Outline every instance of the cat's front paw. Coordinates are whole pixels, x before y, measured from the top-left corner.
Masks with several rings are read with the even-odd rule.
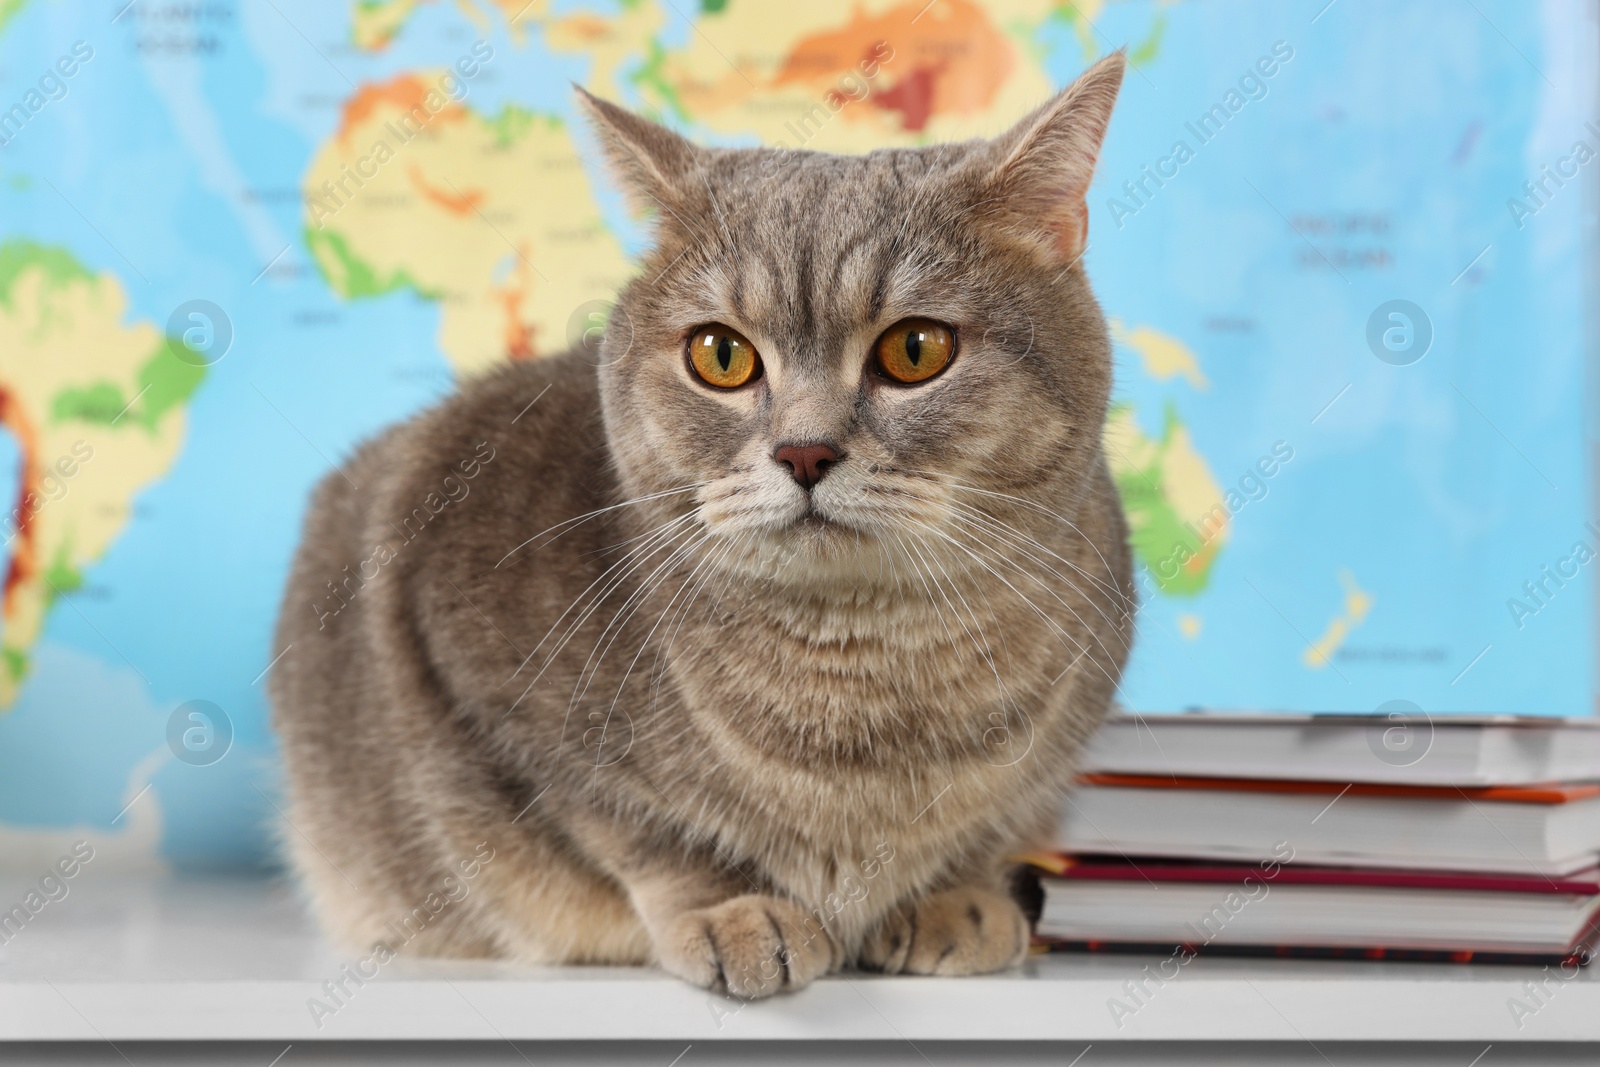
[[[1016,966],[1026,955],[1029,939],[1028,922],[1011,897],[982,888],[965,887],[936,892],[896,910],[867,938],[858,961],[862,969],[886,972],[951,976],[988,973]]]
[[[814,923],[807,925],[808,914],[791,901],[762,895],[743,895],[710,907],[686,911],[675,918],[655,945],[663,969],[696,985],[748,1000],[801,988],[837,966],[836,949],[828,934]]]

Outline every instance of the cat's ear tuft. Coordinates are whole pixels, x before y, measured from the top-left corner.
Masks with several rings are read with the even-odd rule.
[[[1047,246],[1050,253],[1064,262],[1074,262],[1086,248],[1088,213],[1086,195],[1125,72],[1126,58],[1121,49],[1099,60],[1074,82],[991,143],[985,194],[1000,204],[1006,221]]]
[[[589,119],[613,174],[638,209],[649,209],[678,200],[680,191],[698,166],[700,150],[689,141],[668,129],[601,98],[574,84],[579,103]]]

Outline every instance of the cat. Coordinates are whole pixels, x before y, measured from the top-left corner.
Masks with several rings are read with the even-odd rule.
[[[367,443],[316,488],[282,606],[270,695],[286,771],[286,847],[323,926],[340,943],[378,950],[554,963],[654,964],[692,983],[746,1000],[794,989],[844,967],[910,974],[972,975],[1016,966],[1028,951],[1030,923],[1010,890],[1014,853],[1048,845],[1081,746],[1106,713],[1128,653],[1135,607],[1126,526],[1102,444],[1113,367],[1107,327],[1084,274],[1087,190],[1125,68],[1114,53],[998,138],[847,156],[766,148],[710,149],[578,90],[612,173],[655,228],[640,274],[622,290],[597,348],[507,365]]]

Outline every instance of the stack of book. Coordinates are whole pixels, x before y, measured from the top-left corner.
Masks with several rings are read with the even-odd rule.
[[[1068,797],[1056,851],[1026,857],[1042,874],[1038,937],[1057,948],[1586,964],[1600,924],[1600,722],[1507,717],[1436,719],[1346,715],[1194,715],[1112,718],[1091,743],[1078,787]]]

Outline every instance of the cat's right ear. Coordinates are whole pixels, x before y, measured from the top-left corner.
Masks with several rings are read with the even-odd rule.
[[[1062,263],[1075,264],[1086,247],[1088,221],[1087,194],[1125,70],[1126,56],[1119,50],[1101,59],[1069,86],[989,144],[989,152],[979,159],[988,169],[984,185],[985,201],[999,206],[993,212]]]
[[[684,138],[668,129],[590,93],[580,86],[574,85],[580,104],[587,115],[608,161],[609,167],[636,209],[651,210],[669,208],[682,199],[686,183],[698,168],[700,149]]]

